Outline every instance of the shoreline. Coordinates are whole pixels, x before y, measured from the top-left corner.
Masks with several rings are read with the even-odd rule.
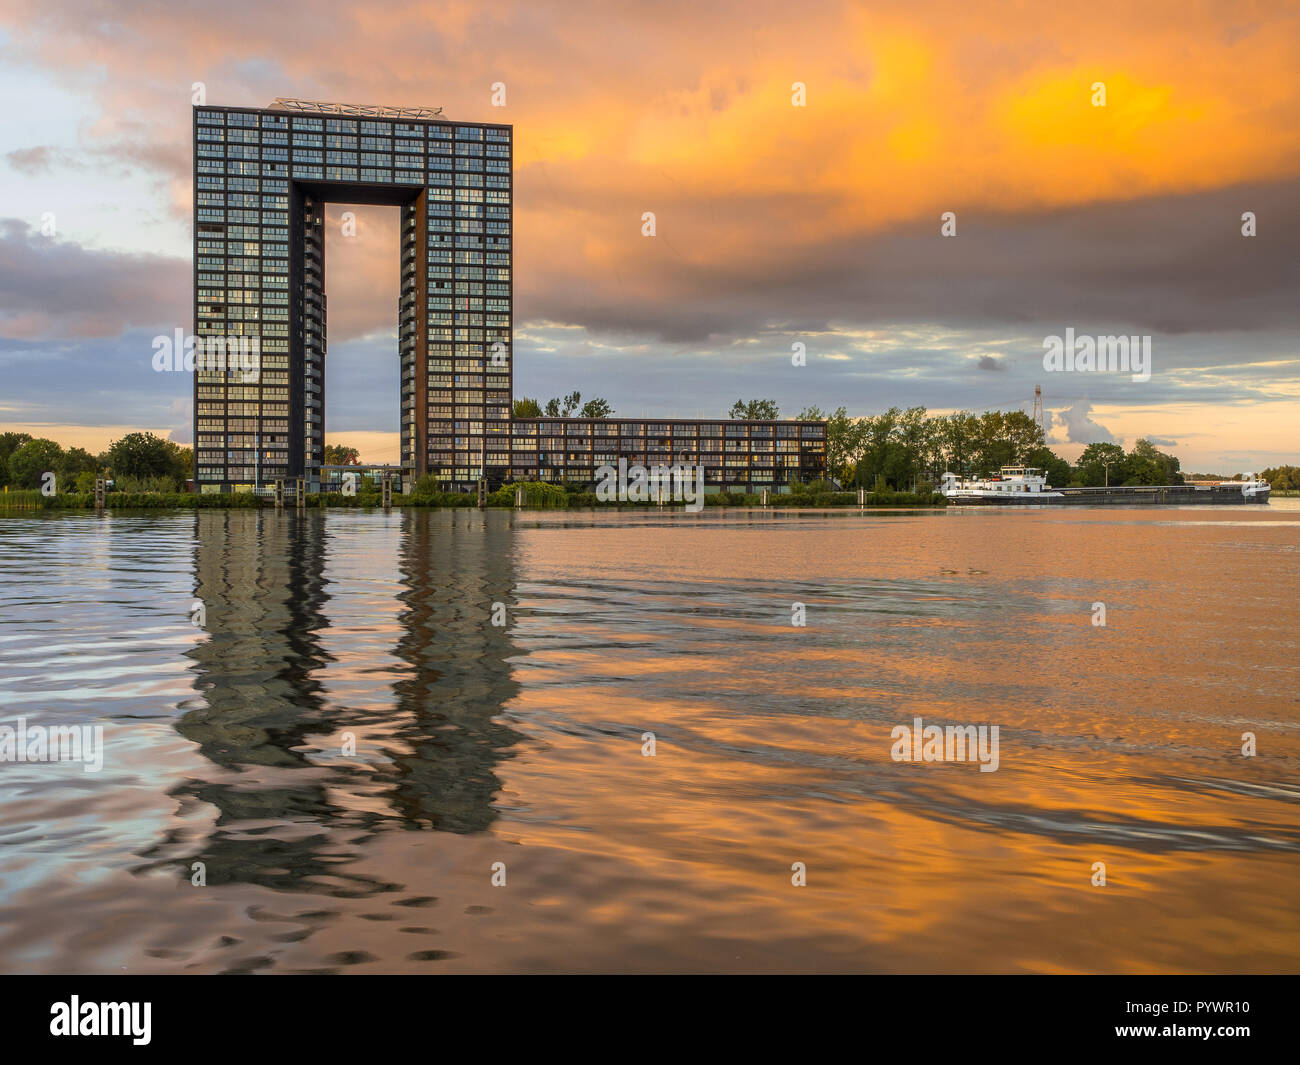
[[[517,506],[513,503],[490,502],[481,508],[473,498],[464,503],[395,501],[386,509],[379,500],[347,503],[309,499],[302,508],[287,504],[277,508],[273,501],[202,503],[195,502],[185,503],[171,500],[107,502],[103,511],[190,511],[204,509],[233,510],[476,510],[549,512],[580,511],[635,511],[654,512],[685,509],[680,501],[661,504],[633,503],[595,503],[584,501],[561,505],[533,504]],[[832,511],[866,509],[926,510],[941,511],[947,509],[948,504],[901,500],[885,501],[868,498],[863,503],[853,502],[818,503],[808,500],[761,503],[756,496],[752,501],[734,500],[723,503],[708,503],[696,513],[712,510],[821,510]],[[8,505],[0,499],[0,518],[47,512],[72,513],[97,513],[93,504],[29,503]]]

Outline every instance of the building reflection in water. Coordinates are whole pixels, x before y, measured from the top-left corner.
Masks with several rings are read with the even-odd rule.
[[[395,654],[408,668],[394,685],[399,736],[407,753],[395,757],[394,808],[404,821],[459,833],[483,831],[496,819],[493,797],[500,787],[494,766],[525,737],[494,719],[519,690],[507,660],[518,651],[509,638],[509,625],[492,625],[494,602],[512,608],[514,532],[505,515],[437,515],[418,510],[403,514],[400,553],[404,611]]]
[[[507,516],[409,511],[379,521],[366,514],[213,510],[195,513],[195,596],[202,604],[207,638],[193,648],[198,698],[176,724],[181,735],[195,743],[212,772],[189,780],[175,793],[219,810],[211,832],[183,863],[205,862],[209,884],[248,882],[285,890],[360,896],[391,889],[389,884],[348,874],[348,864],[372,834],[396,828],[472,833],[486,830],[496,818],[497,765],[523,737],[496,719],[517,690],[506,658],[515,653],[506,628],[492,625],[492,603],[509,603],[514,583],[512,530]],[[331,598],[346,592],[359,553],[366,569],[397,571],[388,589],[398,602],[393,613],[389,658],[343,669],[353,693],[359,667],[367,679],[365,705],[352,708],[332,695],[332,680],[339,668],[329,638]],[[348,732],[357,737],[358,753],[350,758],[339,747]]]

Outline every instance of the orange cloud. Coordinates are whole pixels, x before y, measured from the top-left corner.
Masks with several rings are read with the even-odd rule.
[[[963,229],[1039,225],[1044,215],[1094,205],[1137,203],[1300,178],[1300,107],[1292,73],[1300,67],[1300,13],[1292,2],[1188,5],[1180,0],[1099,0],[1088,5],[977,5],[965,0],[891,0],[866,6],[845,0],[725,0],[682,8],[653,2],[549,5],[318,0],[271,5],[230,0],[215,20],[206,8],[119,4],[88,19],[77,4],[0,0],[11,62],[29,63],[86,93],[83,139],[101,148],[130,139],[136,160],[153,155],[161,172],[176,175],[176,148],[190,141],[189,86],[201,80],[213,103],[264,105],[277,95],[381,103],[442,105],[450,118],[515,124],[516,323],[543,318],[578,324],[626,322],[630,333],[664,322],[691,336],[713,332],[713,311],[756,291],[749,337],[770,319],[796,319],[833,282],[851,274],[859,286],[840,289],[840,305],[807,310],[808,320],[854,327],[889,324],[876,306],[859,318],[858,298],[886,288],[906,247],[879,242],[936,237],[941,211],[957,211]],[[379,211],[356,243],[328,250],[330,269],[347,270],[348,285],[330,287],[333,340],[393,328],[396,254],[384,237],[396,220]],[[1241,304],[1244,250],[1221,245],[1203,257],[1211,277],[1184,282],[1183,302]],[[942,321],[951,294],[986,282],[983,270],[939,261],[916,274],[933,290],[931,321]],[[1016,265],[1016,269],[1081,273],[1094,288],[1110,262]],[[1175,297],[1152,310],[1174,330],[1184,327]],[[1223,233],[1247,206],[1214,204]],[[640,235],[644,211],[656,212],[657,238]],[[177,209],[188,210],[186,182],[178,177],[173,189]],[[1093,82],[1106,84],[1106,107],[1092,106]],[[1254,277],[1281,272],[1259,253]],[[492,107],[491,89],[506,85],[507,107]],[[806,87],[806,106],[792,106],[793,83]],[[1170,267],[1152,254],[1151,274]]]

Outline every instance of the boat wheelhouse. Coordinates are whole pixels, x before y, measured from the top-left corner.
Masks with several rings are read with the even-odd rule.
[[[998,475],[985,478],[963,479],[952,473],[943,474],[940,492],[951,501],[985,501],[997,503],[1045,503],[1060,500],[1063,494],[1052,489],[1041,469],[1027,466],[1003,466]]]

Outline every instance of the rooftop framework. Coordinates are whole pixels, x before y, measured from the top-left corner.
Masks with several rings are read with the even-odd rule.
[[[303,100],[294,98],[277,98],[268,109],[275,110],[344,115],[363,117],[422,119],[426,120],[442,117],[443,108],[351,104]]]

